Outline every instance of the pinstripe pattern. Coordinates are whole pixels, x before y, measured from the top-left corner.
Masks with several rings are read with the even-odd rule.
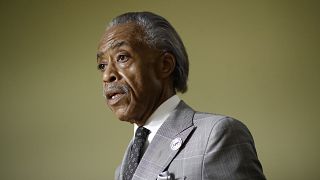
[[[133,177],[133,180],[153,180],[157,179],[158,175],[167,170],[174,179],[202,180],[217,179],[240,179],[252,179],[256,180],[265,179],[263,174],[261,165],[258,159],[254,145],[253,139],[248,129],[240,122],[227,116],[196,112],[193,110],[182,101],[181,101],[177,108],[171,113],[169,117],[160,128],[156,134],[153,140],[149,145]],[[177,137],[181,138],[183,142],[182,146],[177,150],[170,149],[170,143]],[[127,151],[121,166],[116,172],[116,179],[122,180],[123,166],[126,161]]]

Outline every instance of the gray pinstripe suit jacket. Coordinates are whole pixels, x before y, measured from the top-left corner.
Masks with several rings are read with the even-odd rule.
[[[134,175],[132,180],[162,180],[166,179],[209,180],[219,180],[223,179],[230,180],[260,180],[265,179],[260,162],[259,162],[255,148],[253,139],[249,131],[244,124],[234,119],[225,116],[196,112],[182,101],[181,101],[177,107],[170,115],[160,128],[144,154]],[[119,180],[123,179],[122,175],[124,170],[124,166],[127,160],[127,155],[131,145],[132,140],[125,154],[122,163],[116,170],[115,179]],[[181,138],[182,144],[180,148],[176,150],[172,150],[170,143],[177,138]]]

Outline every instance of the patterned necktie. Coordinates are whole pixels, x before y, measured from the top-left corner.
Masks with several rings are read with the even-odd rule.
[[[143,154],[143,148],[148,135],[150,132],[149,130],[141,126],[136,130],[134,141],[131,147],[128,162],[124,175],[124,179],[127,180],[131,180],[133,176]]]

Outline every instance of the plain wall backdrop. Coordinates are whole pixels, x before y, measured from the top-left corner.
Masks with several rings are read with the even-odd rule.
[[[118,1],[96,0],[87,1],[67,0],[43,1],[27,0],[0,0],[0,19],[1,55],[0,78],[1,82],[0,99],[0,180],[112,180],[114,171],[119,163],[129,140],[133,134],[132,125],[118,120],[105,105],[102,95],[101,76],[96,67],[96,51],[98,42],[108,22],[115,16],[128,11],[150,11],[160,14],[170,21],[183,39],[189,55],[190,61],[189,92],[179,96],[196,110],[224,114],[235,117],[245,123],[251,131],[255,139],[257,151],[267,177],[273,180],[281,180],[320,179],[319,165],[320,159],[320,125],[319,121],[320,83],[320,7],[318,1],[258,1],[254,0],[210,1],[184,1],[180,0],[142,1]]]

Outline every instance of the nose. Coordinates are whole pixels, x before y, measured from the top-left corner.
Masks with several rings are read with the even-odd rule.
[[[103,73],[103,80],[105,83],[109,83],[118,81],[119,79],[119,75],[117,71],[117,69],[114,65],[114,64],[110,62],[107,66],[105,71]]]

